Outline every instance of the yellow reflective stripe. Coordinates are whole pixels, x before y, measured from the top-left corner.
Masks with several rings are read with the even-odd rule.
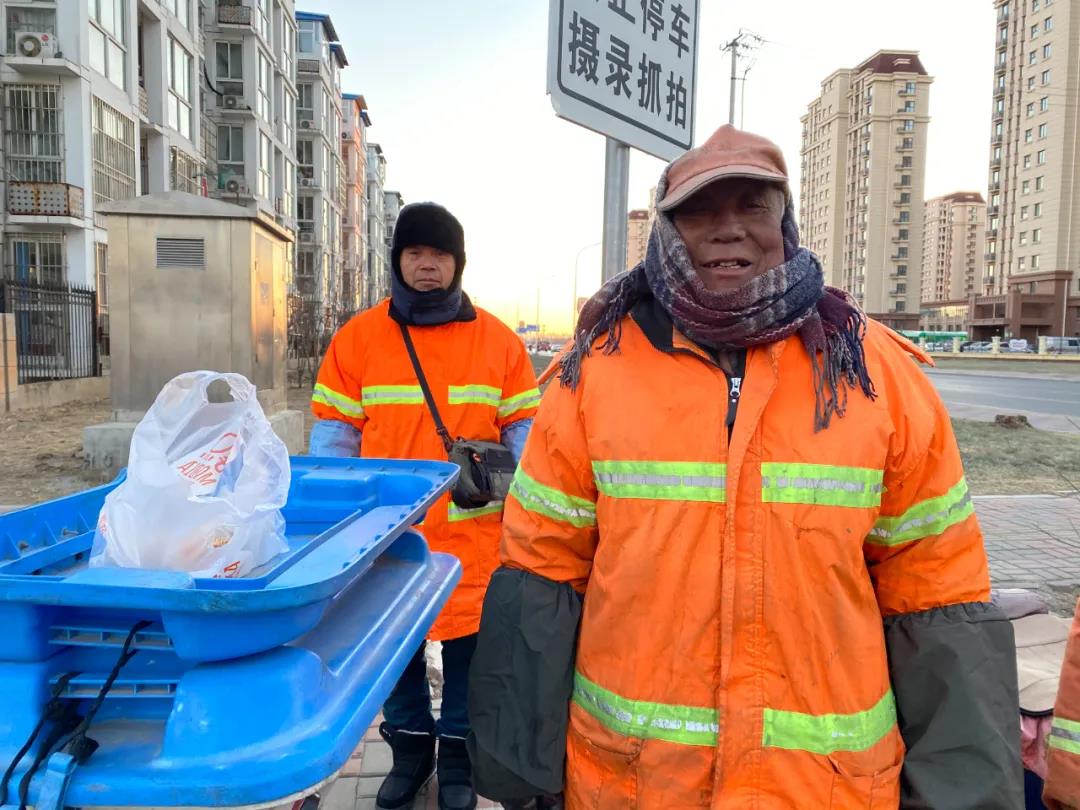
[[[519,411],[537,407],[540,403],[541,395],[538,387],[501,400],[499,404],[497,417],[504,418],[511,415]]]
[[[894,694],[889,690],[875,706],[865,711],[848,714],[831,714],[817,715],[768,709],[764,710],[763,746],[794,750],[802,750],[822,755],[827,755],[837,751],[862,751],[871,748],[887,735],[897,724]]]
[[[1076,755],[1080,755],[1080,723],[1057,715],[1052,721],[1051,731],[1048,740],[1048,746]]]
[[[762,500],[766,503],[781,503],[866,508],[880,506],[884,472],[876,469],[815,464],[766,462],[762,464]]]
[[[498,515],[502,513],[504,505],[504,501],[494,501],[484,506],[473,509],[462,509],[452,502],[448,506],[448,522],[456,522],[478,518],[490,515]]]
[[[480,385],[465,385],[463,386],[449,386],[449,405],[473,404],[488,405],[498,408],[501,401],[501,389],[492,386]]]
[[[539,483],[526,474],[520,465],[516,470],[509,494],[526,510],[552,519],[568,523],[577,528],[593,526],[596,522],[596,505],[589,500],[564,493],[558,490]]]
[[[622,736],[661,740],[678,744],[713,747],[717,744],[719,731],[719,715],[716,709],[632,700],[605,689],[576,671],[574,678],[573,701],[607,728]]]
[[[365,415],[362,403],[336,391],[323,384],[319,383],[314,386],[312,401],[335,409],[344,415],[364,419]]]
[[[907,543],[942,534],[949,528],[962,522],[975,512],[966,481],[962,480],[944,495],[923,501],[910,508],[902,516],[878,518],[866,541],[874,545],[893,546]]]
[[[362,389],[362,406],[366,408],[375,405],[425,405],[422,389],[417,385],[385,385],[383,386],[367,386]]]
[[[726,499],[726,464],[698,462],[602,461],[595,461],[592,466],[598,490],[607,497],[655,500],[689,501],[723,503]]]

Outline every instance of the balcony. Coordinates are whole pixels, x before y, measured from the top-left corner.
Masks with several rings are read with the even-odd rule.
[[[911,165],[902,163],[894,164],[894,169],[897,171],[911,171],[915,168]]]
[[[1001,184],[1000,180],[996,181],[991,181],[989,184],[989,190],[993,191],[997,191],[1001,189]]]
[[[14,216],[83,218],[83,188],[64,183],[56,183],[12,181],[7,184],[8,191],[7,198],[9,216]]]
[[[1000,205],[991,205],[987,207],[987,215],[990,216],[996,215],[1000,213]]]
[[[897,244],[901,243],[905,243],[911,240],[907,237],[902,237],[898,235],[894,235],[891,239],[892,242]]]
[[[895,268],[889,272],[889,278],[898,279],[903,278],[907,279],[907,272],[900,272]]]
[[[898,288],[891,288],[888,292],[889,296],[894,298],[905,297],[907,296],[907,292],[906,288],[902,290]]]
[[[252,27],[253,21],[253,8],[234,2],[229,2],[226,0],[217,4],[217,21],[219,25],[234,25],[239,26]]]
[[[905,255],[894,254],[889,257],[890,260],[894,262],[904,262],[908,261],[909,257]]]
[[[913,135],[915,131],[913,126],[911,129],[901,125],[896,128],[896,132],[899,134]]]

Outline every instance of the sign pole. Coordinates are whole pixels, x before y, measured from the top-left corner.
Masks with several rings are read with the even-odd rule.
[[[628,234],[629,145],[607,136],[605,150],[605,168],[602,263],[602,282],[608,281],[626,270]]]

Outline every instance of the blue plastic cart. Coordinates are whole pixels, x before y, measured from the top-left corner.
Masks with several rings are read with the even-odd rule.
[[[65,807],[268,807],[296,803],[332,779],[354,750],[460,577],[460,563],[449,555],[431,554],[415,526],[456,477],[458,467],[441,462],[292,458],[292,485],[284,513],[289,551],[241,580],[195,579],[183,573],[87,567],[94,526],[105,496],[122,481],[0,517],[0,771],[10,770],[0,805],[55,810]]]

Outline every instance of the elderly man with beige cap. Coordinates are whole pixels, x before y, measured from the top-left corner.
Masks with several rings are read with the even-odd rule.
[[[916,360],[929,361],[918,349],[868,318],[847,294],[825,286],[819,261],[799,243],[783,155],[766,139],[725,127],[666,168],[658,185],[656,217],[644,263],[606,284],[583,309],[572,347],[559,359],[506,503],[500,567],[489,584],[470,681],[471,752],[478,791],[511,807],[622,808],[930,808],[1012,810],[1023,805],[1012,627],[990,600],[987,560],[948,415]]]

